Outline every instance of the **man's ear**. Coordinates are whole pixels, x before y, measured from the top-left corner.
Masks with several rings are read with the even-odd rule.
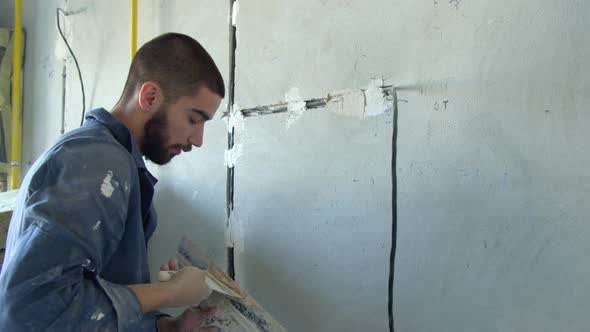
[[[164,97],[161,89],[158,84],[152,81],[149,81],[142,84],[139,91],[139,98],[138,102],[141,110],[145,112],[151,112],[158,109],[163,102]]]

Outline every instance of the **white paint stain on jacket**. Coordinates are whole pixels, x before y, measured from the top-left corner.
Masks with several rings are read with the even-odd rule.
[[[96,231],[99,229],[101,222],[99,219],[93,227],[93,230]]]
[[[108,171],[107,175],[105,177],[101,186],[101,192],[105,197],[109,198],[112,196],[114,189],[112,182],[113,173],[112,171]]]
[[[91,316],[92,321],[93,320],[100,321],[101,319],[105,317],[105,315],[101,312],[97,312],[95,313]]]

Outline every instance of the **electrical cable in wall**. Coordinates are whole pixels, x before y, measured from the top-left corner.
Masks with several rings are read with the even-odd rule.
[[[81,127],[84,121],[85,109],[85,91],[79,63],[62,30],[60,22],[60,11],[64,16],[68,16],[69,14],[61,8],[56,8],[56,19],[58,31],[67,47],[71,55],[74,60],[77,70],[79,78],[81,90],[82,98],[82,111],[80,125]]]
[[[397,172],[396,168],[397,160],[397,147],[398,125],[398,104],[397,93],[394,87],[393,92],[393,122],[392,145],[391,177],[392,183],[392,213],[391,244],[389,268],[388,299],[388,307],[389,329],[390,332],[394,332],[393,298],[394,279],[395,267],[395,259],[397,240]]]
[[[227,114],[231,113],[234,106],[235,98],[235,68],[236,42],[236,27],[233,23],[234,7],[236,0],[229,0],[229,32],[230,36],[229,63],[230,72],[229,75],[228,101]],[[235,164],[233,167],[227,166],[227,185],[226,192],[227,214],[227,227],[231,227],[230,223],[232,222],[231,217],[234,207],[234,184]],[[235,279],[234,248],[229,246],[227,249],[227,272],[230,278]],[[233,128],[228,135],[228,151],[234,147],[235,132]]]

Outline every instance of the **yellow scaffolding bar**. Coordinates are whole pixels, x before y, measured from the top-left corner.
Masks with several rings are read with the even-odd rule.
[[[15,0],[15,13],[14,18],[15,22],[14,31],[13,66],[13,89],[12,106],[13,110],[12,119],[12,138],[11,142],[12,146],[11,151],[10,174],[9,186],[11,190],[19,189],[20,184],[21,162],[20,163],[21,155],[21,78],[22,56],[22,0]]]
[[[132,60],[136,52],[137,48],[137,0],[131,0],[131,60]]]

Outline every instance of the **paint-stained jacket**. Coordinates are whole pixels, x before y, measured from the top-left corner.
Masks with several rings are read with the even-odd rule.
[[[147,171],[140,152],[127,127],[102,108],[88,113],[84,126],[63,136],[36,161],[23,181],[8,233],[5,259],[0,277],[0,331],[155,331],[158,313],[143,315],[138,299],[126,285],[150,282],[146,251],[147,242],[156,227],[156,215],[151,203],[156,179]]]

